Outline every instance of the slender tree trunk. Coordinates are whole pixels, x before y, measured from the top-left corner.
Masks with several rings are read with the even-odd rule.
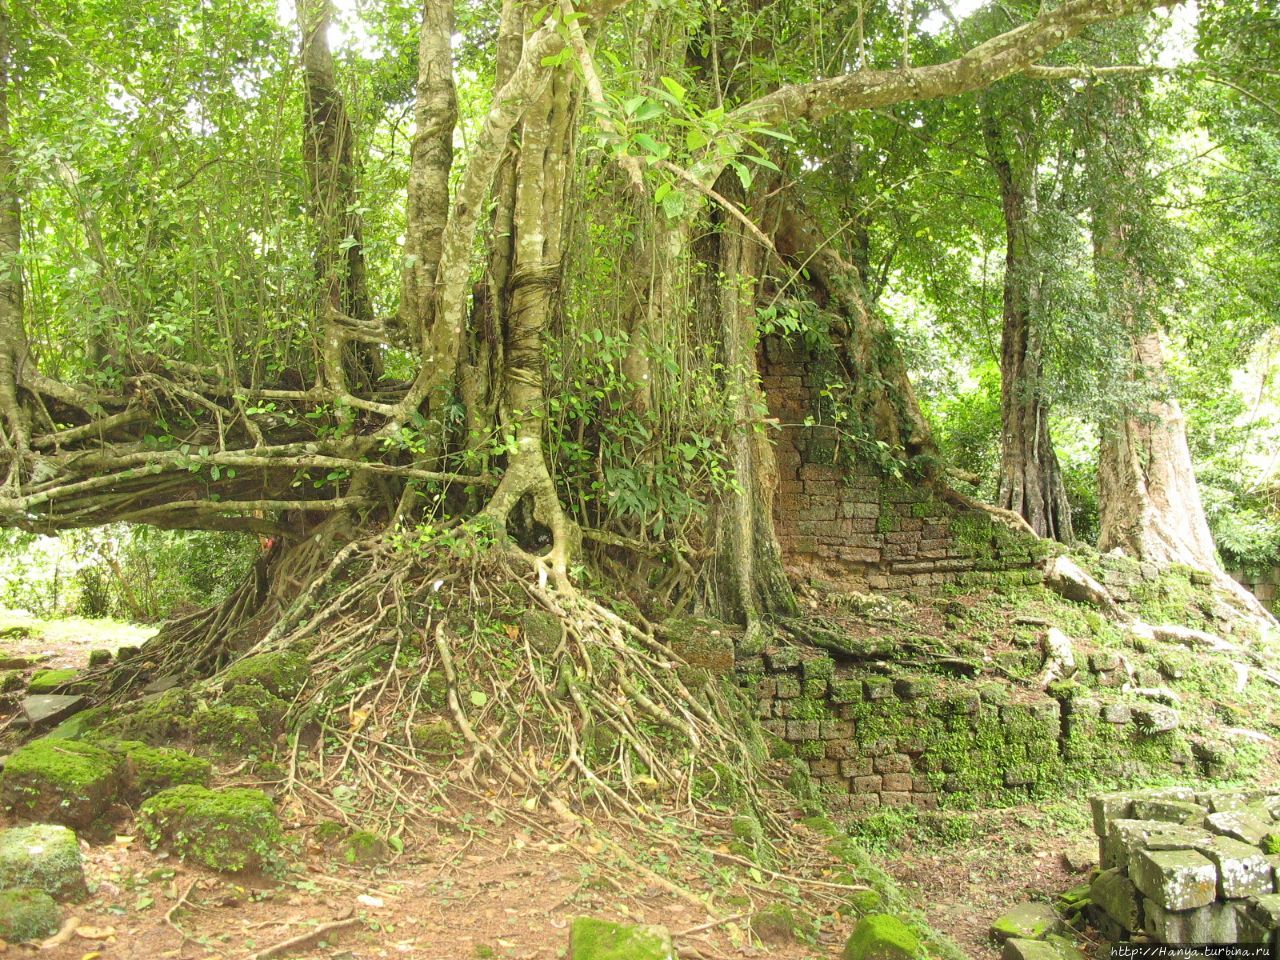
[[[453,139],[457,118],[457,101],[452,69],[451,37],[453,22],[453,0],[424,0],[418,56],[418,74],[415,107],[415,131],[411,149],[406,211],[405,264],[398,317],[402,325],[412,331],[418,339],[431,324],[432,293],[441,256],[443,235],[449,212],[449,179],[453,158]]]
[[[716,305],[723,337],[723,356],[726,373],[726,391],[732,405],[734,425],[729,440],[730,459],[738,488],[726,496],[716,512],[716,551],[715,604],[719,615],[746,624],[750,630],[770,616],[795,614],[797,604],[786,576],[773,519],[773,506],[778,479],[776,461],[765,415],[767,409],[758,376],[756,306],[759,279],[764,275],[764,250],[736,219],[725,216],[715,239],[715,267],[708,271],[712,292],[708,299]]]
[[[1049,406],[1043,391],[1044,361],[1042,320],[1037,317],[1038,282],[1032,247],[1037,152],[1022,144],[1021,156],[1006,148],[999,120],[989,103],[982,103],[983,132],[989,159],[998,180],[1006,229],[1006,254],[1003,284],[1003,317],[1001,347],[1001,399],[1002,429],[998,505],[1023,517],[1037,535],[1066,542],[1073,538],[1070,511],[1058,461],[1049,430]]]
[[[6,487],[17,485],[26,466],[26,458],[30,445],[29,427],[18,394],[22,366],[27,360],[28,350],[23,313],[23,277],[21,267],[21,193],[12,153],[9,100],[11,72],[10,24],[7,0],[0,0],[0,443],[4,447],[10,470],[1,484]]]
[[[567,209],[567,187],[571,179],[576,136],[577,80],[569,70],[556,69],[538,98],[531,103],[523,118],[514,175],[513,236],[511,267],[506,286],[500,415],[510,441],[506,470],[485,511],[503,537],[508,533],[508,520],[524,498],[530,498],[532,519],[546,527],[551,537],[550,549],[539,562],[547,576],[567,584],[568,564],[578,548],[576,529],[564,512],[550,471],[544,445],[546,407],[543,386],[543,336],[559,304]]]
[[[327,34],[332,20],[331,0],[298,0],[297,13],[302,34],[301,57],[304,70],[305,96],[303,150],[312,220],[316,232],[315,273],[322,290],[320,318],[322,373],[326,386],[342,395],[349,392],[350,375],[354,373],[366,389],[375,382],[381,371],[379,352],[359,343],[361,330],[374,337],[372,304],[367,289],[362,220],[356,209],[357,179],[354,158],[354,131],[338,86]],[[353,351],[347,348],[352,341],[359,345]]]

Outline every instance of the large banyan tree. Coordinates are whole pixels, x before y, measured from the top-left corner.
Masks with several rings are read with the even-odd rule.
[[[917,29],[925,9],[889,3],[733,4],[631,0],[389,3],[342,49],[330,0],[300,0],[287,17],[258,0],[41,3],[0,8],[0,523],[45,532],[119,521],[260,535],[264,549],[249,576],[220,605],[169,624],[147,649],[149,671],[211,672],[242,653],[312,637],[312,657],[339,660],[372,643],[400,644],[410,626],[451,678],[457,670],[437,598],[484,590],[477,568],[501,566],[562,624],[563,641],[545,654],[590,677],[599,649],[619,651],[618,699],[600,682],[595,704],[547,698],[572,738],[575,712],[591,707],[642,753],[646,740],[618,710],[623,698],[661,725],[715,742],[708,713],[664,664],[643,612],[624,620],[592,601],[584,583],[641,584],[656,607],[704,611],[753,629],[794,607],[773,529],[771,435],[755,366],[759,336],[780,301],[820,299],[843,319],[848,394],[869,434],[912,463],[920,483],[947,484],[900,358],[865,298],[844,235],[806,197],[806,174],[842,146],[841,122],[858,111],[962,94],[1041,67],[1055,49],[1093,27],[1146,12],[1152,0],[1068,0],[1035,8],[1016,5],[960,55],[933,58],[940,47]],[[542,674],[533,670],[517,694],[537,696]],[[577,744],[568,766],[588,767]]]

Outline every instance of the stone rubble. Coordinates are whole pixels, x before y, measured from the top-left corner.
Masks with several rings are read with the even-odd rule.
[[[1092,881],[1087,916],[1107,940],[1147,939],[1160,943],[1266,943],[1277,949],[1277,931],[1280,927],[1279,858],[1274,855],[1275,839],[1280,833],[1274,813],[1280,812],[1280,789],[1204,790],[1169,788],[1103,794],[1090,798],[1102,869]]]

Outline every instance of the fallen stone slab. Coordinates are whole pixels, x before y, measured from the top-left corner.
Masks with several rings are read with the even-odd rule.
[[[1217,869],[1208,858],[1194,850],[1145,850],[1138,850],[1131,862],[1130,877],[1136,888],[1157,905],[1169,911],[1186,911],[1213,903],[1217,895],[1218,885]]]
[[[1141,898],[1131,880],[1118,869],[1102,870],[1090,885],[1090,898],[1093,904],[1104,912],[1116,923],[1126,931],[1142,930]]]
[[[0,892],[0,939],[8,943],[28,942],[45,938],[56,932],[60,925],[60,913],[56,904],[48,894],[42,891],[25,888],[17,888]]]
[[[66,695],[44,694],[28,696],[22,700],[21,708],[28,723],[34,731],[50,728],[89,706],[89,702],[86,697],[79,695]]]
[[[1117,867],[1130,872],[1135,853],[1140,849],[1161,850],[1191,850],[1199,843],[1208,840],[1212,835],[1208,830],[1187,825],[1145,820],[1119,819],[1109,822],[1107,836],[1100,846],[1101,868],[1106,869]]]
[[[1094,795],[1089,798],[1094,834],[1100,838],[1106,837],[1109,822],[1122,819],[1133,819],[1133,794],[1116,792]]]
[[[1260,845],[1271,830],[1272,826],[1246,811],[1226,811],[1212,814],[1205,818],[1205,824],[1212,832],[1256,846]]]
[[[1197,845],[1196,850],[1213,862],[1218,871],[1219,883],[1219,896],[1224,899],[1241,899],[1258,895],[1275,893],[1275,880],[1271,865],[1264,854],[1254,846],[1226,836],[1217,836],[1208,842]]]
[[[80,849],[75,833],[63,826],[51,824],[37,824],[0,831],[0,888],[20,887],[38,889],[57,899],[76,900],[83,898],[87,893]]]
[[[991,934],[999,943],[1012,938],[1035,940],[1044,940],[1048,935],[1061,931],[1062,924],[1057,912],[1050,904],[1039,902],[1028,902],[1017,905],[995,921],[991,929]]]
[[[669,932],[664,927],[651,925],[628,925],[587,917],[580,917],[572,921],[568,960],[676,960]]]
[[[1069,941],[1064,938],[1056,936],[1044,941],[1021,939],[1011,939],[1005,942],[1002,952],[1002,960],[1083,960],[1083,954]]]
[[[0,799],[16,816],[36,821],[60,823],[73,827],[87,827],[105,813],[116,799],[122,763],[120,759],[100,747],[80,741],[39,739],[24,745],[9,757],[0,776]]]
[[[925,955],[914,932],[899,918],[890,914],[868,914],[857,923],[841,954],[842,960],[918,960]]]

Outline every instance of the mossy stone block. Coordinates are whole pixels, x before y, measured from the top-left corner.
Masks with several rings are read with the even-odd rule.
[[[121,759],[97,745],[79,741],[40,739],[23,746],[10,757],[0,778],[0,799],[18,817],[79,827],[87,827],[108,811],[116,796],[120,783]]]
[[[410,733],[412,745],[415,749],[433,757],[447,757],[457,753],[462,741],[450,720],[439,719],[414,725]]]
[[[112,651],[105,649],[92,649],[89,654],[88,663],[90,667],[95,667],[104,666],[110,663],[113,657]]]
[[[107,741],[97,741],[100,746],[124,758],[123,777],[125,791],[131,800],[140,801],[168,788],[184,784],[207,785],[213,769],[208,761],[178,749],[163,747],[154,747],[139,741]]]
[[[802,931],[804,926],[797,918],[791,907],[785,904],[768,904],[751,916],[750,923],[751,932],[764,944],[783,944],[795,942]]]
[[[75,833],[64,826],[51,824],[36,824],[0,831],[0,888],[20,887],[37,889],[57,899],[79,900],[87,894],[79,844]]]
[[[212,748],[216,751],[235,753],[253,752],[267,748],[271,740],[271,732],[263,726],[256,712],[249,707],[216,705],[197,712],[191,722],[192,737],[195,742]]]
[[[568,960],[676,960],[669,932],[664,927],[649,925],[628,925],[587,917],[579,917],[572,922]]]
[[[195,709],[195,698],[183,688],[175,688],[151,698],[127,705],[122,712],[102,723],[98,731],[104,736],[130,741],[140,741],[155,746],[162,746],[189,735],[192,715]]]
[[[221,706],[247,707],[255,713],[264,728],[274,733],[279,733],[289,709],[289,704],[260,684],[254,682],[239,684],[226,691],[217,702]]]
[[[310,676],[310,667],[304,655],[293,651],[283,651],[247,657],[231,665],[224,673],[222,679],[225,690],[241,684],[256,683],[271,693],[285,700],[291,700],[302,690]]]
[[[870,914],[859,920],[848,940],[841,955],[842,960],[915,960],[925,955],[914,932],[899,918],[890,914]]]
[[[36,671],[32,676],[27,688],[30,694],[44,694],[53,693],[63,686],[75,680],[77,673],[76,669],[66,668],[64,669],[44,669]]]
[[[236,788],[212,790],[196,785],[183,785],[160,792],[144,802],[140,810],[140,827],[152,847],[165,846],[183,858],[222,872],[237,872],[273,867],[278,861],[278,851],[283,839],[274,806],[270,798],[259,790]]]
[[[361,830],[353,833],[343,842],[340,851],[340,857],[345,863],[355,866],[374,866],[390,861],[392,854],[392,848],[388,842],[373,832]]]
[[[1131,881],[1120,869],[1112,868],[1100,872],[1091,883],[1089,895],[1092,902],[1124,930],[1132,931],[1141,929],[1142,923],[1140,904],[1141,899]]]
[[[57,905],[49,895],[41,890],[25,888],[0,891],[0,940],[11,943],[28,942],[45,938],[58,931],[60,924],[60,914]]]
[[[994,922],[991,931],[992,937],[1001,942],[1012,938],[1042,940],[1061,929],[1061,921],[1055,909],[1049,904],[1041,902],[1028,902],[1017,905]]]

